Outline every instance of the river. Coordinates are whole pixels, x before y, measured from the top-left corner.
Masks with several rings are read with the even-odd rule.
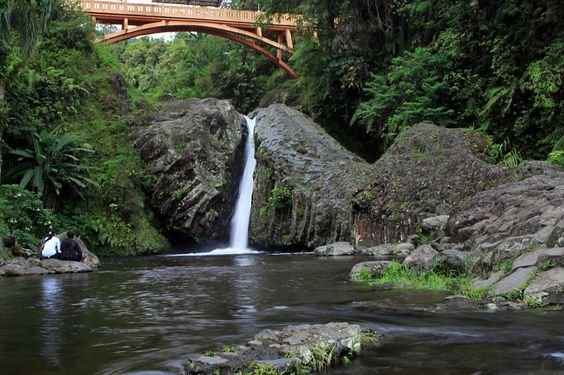
[[[383,334],[382,345],[368,349],[346,366],[331,370],[332,374],[564,374],[564,313],[560,311],[482,312],[426,312],[416,308],[442,299],[442,294],[390,291],[349,281],[348,272],[361,258],[317,258],[309,254],[277,255],[253,255],[192,257],[172,257],[160,256],[133,258],[105,259],[102,269],[93,273],[11,278],[0,278],[0,374],[178,374],[186,354],[221,349],[226,345],[244,344],[260,329],[282,327],[289,324],[340,321],[360,323]]]

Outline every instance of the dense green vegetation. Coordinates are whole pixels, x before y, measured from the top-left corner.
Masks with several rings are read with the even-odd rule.
[[[231,99],[240,112],[247,113],[255,109],[261,98],[272,88],[277,86],[287,79],[285,73],[281,71],[265,57],[247,48],[224,39],[203,34],[179,33],[173,40],[166,42],[161,39],[142,38],[136,41],[114,45],[112,48],[120,62],[120,66],[134,98],[157,103],[159,99],[199,97],[211,97]]]
[[[301,77],[293,81],[264,57],[238,44],[203,34],[178,33],[172,40],[142,38],[107,47],[94,44],[95,26],[82,13],[51,1],[8,0],[0,5],[0,134],[2,139],[0,169],[2,180],[0,234],[15,233],[26,246],[36,242],[49,225],[61,230],[73,229],[87,239],[90,246],[100,254],[135,254],[164,247],[167,242],[157,231],[142,189],[148,178],[128,138],[129,118],[137,111],[149,110],[167,98],[212,97],[229,98],[241,112],[250,112],[261,103],[283,96],[309,114],[345,145],[369,160],[375,160],[401,131],[420,121],[430,121],[443,126],[477,128],[491,138],[493,155],[509,163],[518,163],[521,158],[536,158],[564,165],[564,119],[562,98],[564,73],[564,3],[557,0],[527,1],[360,0],[341,1],[319,0],[267,0],[234,2],[234,7],[261,8],[267,15],[283,11],[303,13],[305,22],[296,40],[296,51],[289,61]],[[21,207],[13,200],[16,195],[26,202]],[[40,210],[41,215],[32,218],[29,210]]]
[[[485,131],[501,149],[500,158],[514,149],[524,157],[546,159],[550,151],[561,151],[564,146],[564,119],[562,102],[564,65],[564,4],[558,0],[535,1],[500,0],[492,1],[450,1],[432,0],[388,1],[380,0],[347,2],[310,0],[303,2],[287,0],[263,1],[269,11],[297,10],[305,14],[313,26],[318,29],[319,43],[302,43],[298,45],[296,66],[301,74],[302,95],[310,111],[322,124],[345,127],[349,124],[362,128],[379,143],[388,143],[402,130],[419,121],[431,121],[444,126],[471,127]]]
[[[127,109],[130,100],[120,84],[115,59],[106,48],[94,45],[94,25],[80,12],[60,5],[53,9],[48,30],[39,41],[33,57],[26,61],[16,38],[12,38],[6,62],[5,80],[6,84],[5,112],[2,117],[3,140],[6,145],[3,154],[2,184],[17,184],[34,193],[28,193],[3,185],[0,227],[2,234],[15,233],[22,244],[29,246],[37,244],[50,227],[58,231],[73,230],[85,238],[90,246],[100,254],[132,254],[159,249],[168,244],[151,223],[152,218],[144,206],[144,196],[141,189],[145,176],[139,158],[128,139]]]

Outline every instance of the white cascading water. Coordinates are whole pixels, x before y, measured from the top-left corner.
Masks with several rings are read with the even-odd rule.
[[[248,131],[248,135],[245,146],[245,161],[244,168],[239,187],[239,194],[231,224],[230,248],[240,250],[247,249],[248,241],[248,234],[250,218],[253,187],[253,175],[256,164],[254,142],[254,128],[256,120],[245,116]]]
[[[231,222],[230,247],[222,249],[217,249],[207,252],[169,255],[172,256],[204,256],[227,255],[248,254],[261,253],[258,251],[247,249],[248,243],[248,236],[253,188],[253,175],[256,164],[254,144],[254,133],[255,119],[251,119],[245,116],[246,123],[248,131],[248,135],[245,146],[245,161],[243,174],[240,181],[238,198],[235,207],[235,211]]]

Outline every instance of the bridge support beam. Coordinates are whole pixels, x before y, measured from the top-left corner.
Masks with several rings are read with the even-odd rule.
[[[282,61],[283,55],[283,51],[281,49],[277,49],[277,59],[280,61]],[[278,44],[282,44],[283,42],[282,38],[282,34],[278,34]]]
[[[290,49],[294,49],[293,41],[292,38],[291,31],[287,29],[286,31],[285,29],[286,44]]]

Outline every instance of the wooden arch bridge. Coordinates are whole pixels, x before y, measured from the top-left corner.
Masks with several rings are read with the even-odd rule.
[[[292,77],[296,78],[297,74],[284,59],[295,51],[291,34],[297,29],[298,16],[287,14],[282,14],[275,18],[266,26],[256,26],[262,12],[223,8],[164,3],[144,3],[109,0],[79,0],[79,5],[97,23],[121,25],[121,30],[105,35],[101,41],[108,44],[140,36],[165,32],[178,32],[183,31],[207,33],[228,39],[242,44],[266,56]],[[277,50],[275,55],[268,50],[269,46]]]

